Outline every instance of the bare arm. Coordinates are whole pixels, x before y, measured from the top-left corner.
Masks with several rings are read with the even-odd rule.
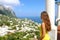
[[[41,39],[43,39],[46,33],[45,25],[46,24],[42,23],[42,34]]]

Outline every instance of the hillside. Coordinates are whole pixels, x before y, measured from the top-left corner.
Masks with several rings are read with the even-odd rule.
[[[34,38],[35,35],[37,39],[39,36],[39,27],[38,26],[39,24],[31,20],[26,18],[24,19],[15,18],[11,18],[5,15],[0,15],[0,40],[29,40],[30,38]]]

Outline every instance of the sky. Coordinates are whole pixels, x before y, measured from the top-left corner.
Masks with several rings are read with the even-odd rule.
[[[15,13],[17,17],[33,17],[40,16],[40,13],[43,11],[45,11],[45,0],[0,0],[0,4],[3,4],[4,6],[12,8]]]
[[[20,0],[20,2],[24,5],[21,5],[15,8],[15,11],[17,16],[19,16],[23,17],[21,16],[26,17],[27,16],[28,17],[33,16],[31,17],[40,16],[40,12],[45,10],[45,4],[44,6],[45,2],[44,0]],[[18,10],[17,11],[17,9],[18,9]]]

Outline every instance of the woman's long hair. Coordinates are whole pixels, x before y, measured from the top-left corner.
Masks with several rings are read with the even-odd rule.
[[[43,11],[41,14],[41,20],[42,18],[45,24],[46,31],[50,31],[51,29],[51,25],[48,14],[46,11]]]

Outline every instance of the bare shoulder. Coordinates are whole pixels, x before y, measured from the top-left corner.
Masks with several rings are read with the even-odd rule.
[[[42,28],[45,28],[45,23],[43,21],[42,26]]]
[[[46,24],[44,23],[43,21],[42,26]]]

